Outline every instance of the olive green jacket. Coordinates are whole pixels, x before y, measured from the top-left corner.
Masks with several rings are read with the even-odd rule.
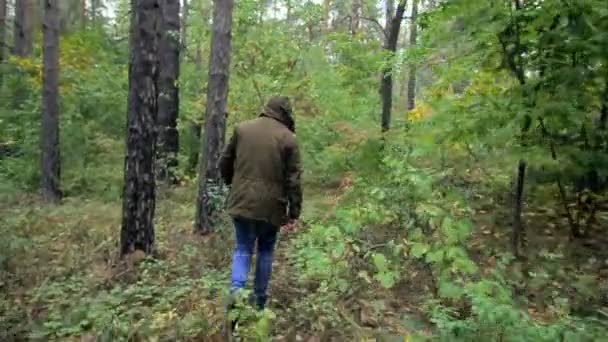
[[[230,216],[268,222],[277,227],[284,225],[290,219],[299,219],[302,204],[301,169],[299,149],[293,130],[293,120],[290,116],[290,110],[284,111],[276,104],[273,109],[272,101],[258,118],[241,123],[236,127],[220,161],[220,169],[222,177],[227,185],[231,185],[231,190],[228,199],[228,212]]]

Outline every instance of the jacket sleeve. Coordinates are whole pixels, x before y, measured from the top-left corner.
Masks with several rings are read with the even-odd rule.
[[[234,165],[236,157],[237,134],[237,130],[235,129],[231,138],[224,150],[222,156],[220,160],[220,171],[222,178],[227,185],[231,185],[234,174]]]
[[[294,138],[293,143],[288,146],[286,153],[286,192],[288,200],[288,214],[290,219],[298,219],[301,213],[302,203],[301,171],[301,164],[299,148],[297,143]]]

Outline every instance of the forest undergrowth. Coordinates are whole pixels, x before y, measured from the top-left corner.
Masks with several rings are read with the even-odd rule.
[[[161,36],[153,22],[161,17],[157,0],[48,1],[57,7],[26,6],[26,0],[0,1],[9,10],[2,13],[0,79],[0,341],[220,341],[234,239],[233,224],[223,211],[227,189],[217,184],[207,188],[213,233],[193,234],[197,210],[202,150],[221,147],[222,134],[230,135],[235,124],[257,116],[268,97],[281,93],[292,99],[303,167],[304,211],[297,233],[279,236],[267,311],[252,311],[245,294],[235,312],[240,318],[236,336],[243,341],[608,341],[608,3],[604,0],[487,1],[459,0],[380,1],[368,0],[299,1],[241,0],[217,13],[233,17],[231,42],[224,34],[217,62],[226,62],[227,41],[231,43],[231,63],[223,63],[230,82],[209,78],[213,60],[213,5],[231,2],[202,0],[172,1],[172,25],[181,24],[183,29],[163,29],[162,37],[181,38],[171,46],[172,78],[163,73],[163,84],[174,96],[172,106],[154,107],[161,93],[154,89],[154,101],[145,101],[146,116],[128,104],[130,86],[153,84],[129,81],[135,68],[143,80],[158,71],[149,64],[130,65],[133,56],[161,58],[128,45],[135,39],[150,39],[150,50],[156,42],[152,34],[132,37],[131,18],[152,20],[143,28]],[[152,141],[159,132],[174,143],[162,158],[150,151],[172,144],[140,143],[138,153],[147,157],[148,174],[130,177],[131,184],[147,184],[148,199],[155,206],[145,231],[155,233],[151,254],[140,251],[120,256],[121,228],[126,211],[123,199],[129,141]],[[40,28],[23,35],[25,16],[40,24],[42,15],[60,28],[52,35]],[[222,86],[224,109],[204,96]],[[50,63],[59,69],[59,84],[47,83]],[[134,120],[146,117],[146,127],[126,127],[126,114]],[[5,49],[7,33],[15,34],[15,50]],[[169,122],[166,127],[152,119],[157,110]],[[217,144],[209,144],[207,131],[216,132]],[[55,161],[40,165],[50,151]],[[40,143],[48,137],[59,140],[58,144]],[[151,15],[131,17],[134,9]],[[53,128],[40,114],[53,118]],[[226,121],[225,127],[205,125]],[[128,136],[148,130],[151,135]]]
[[[524,262],[509,259],[508,207],[497,189],[484,187],[485,171],[474,163],[462,174],[448,178],[475,207],[464,208],[452,197],[441,205],[426,193],[424,171],[414,170],[397,186],[369,188],[369,180],[350,172],[330,182],[307,182],[303,223],[299,233],[279,237],[269,309],[260,315],[243,305],[239,335],[258,340],[310,341],[375,339],[384,341],[440,339],[453,340],[495,340],[500,336],[520,335],[523,340],[554,340],[563,335],[566,341],[601,340],[604,309],[596,305],[606,300],[608,268],[605,241],[595,239],[571,242],[559,232],[567,226],[566,218],[551,210],[550,197],[539,198],[541,204],[525,214],[529,245],[543,247],[526,249]],[[157,216],[158,256],[152,260],[136,254],[121,262],[117,255],[120,202],[71,197],[58,207],[43,206],[35,196],[4,197],[1,210],[3,239],[2,312],[3,339],[120,340],[221,340],[224,292],[228,284],[233,237],[231,224],[226,217],[211,236],[200,237],[192,233],[194,187],[184,184],[176,189],[160,188]],[[418,199],[407,204],[419,215],[429,215],[429,226],[424,227],[420,217],[409,228],[396,226],[394,222],[409,222],[391,207],[404,202],[382,201],[398,194]],[[607,222],[608,212],[601,209],[596,230]],[[582,326],[573,315],[597,317]],[[454,185],[433,189],[433,195],[440,196]],[[437,234],[443,244],[435,245],[427,237]]]

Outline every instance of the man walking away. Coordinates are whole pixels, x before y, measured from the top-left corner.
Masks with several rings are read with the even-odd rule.
[[[276,96],[271,98],[259,117],[242,123],[236,127],[220,161],[221,174],[226,184],[232,185],[228,201],[228,213],[233,217],[236,235],[236,244],[233,256],[231,288],[232,295],[245,287],[247,280],[254,247],[257,240],[257,263],[255,269],[254,295],[257,309],[264,309],[267,299],[267,290],[271,276],[273,256],[277,234],[280,228],[289,231],[294,229],[299,218],[302,204],[301,171],[299,149],[295,136],[295,124],[289,98],[282,96]]]

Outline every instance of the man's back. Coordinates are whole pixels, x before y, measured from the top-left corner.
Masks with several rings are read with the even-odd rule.
[[[284,114],[277,110],[267,109],[260,117],[244,122],[237,126],[222,158],[221,167],[223,177],[232,187],[228,202],[228,211],[232,216],[268,222],[278,227],[286,223],[289,218],[297,219],[300,213],[301,199],[299,151],[295,136],[289,127],[289,120]]]

